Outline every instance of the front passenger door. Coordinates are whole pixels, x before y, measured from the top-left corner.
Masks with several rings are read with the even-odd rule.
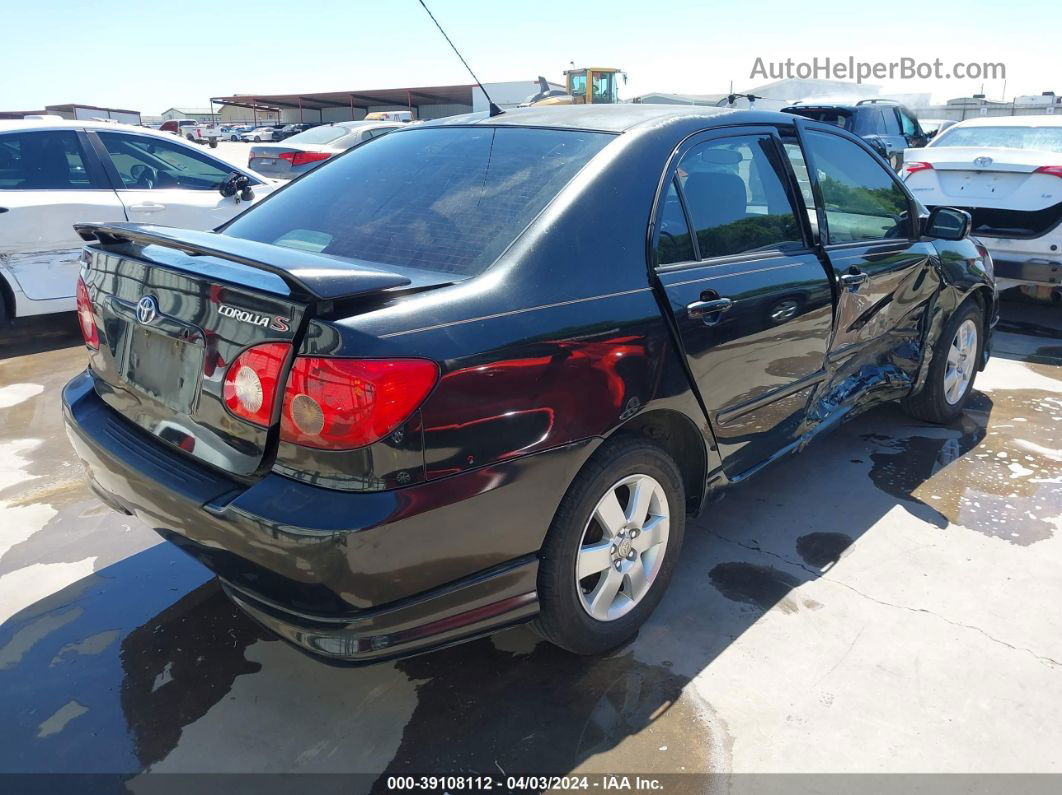
[[[743,134],[708,134],[682,147],[658,201],[655,238],[656,276],[670,309],[692,380],[708,413],[727,475],[735,480],[795,442],[802,433],[809,398],[821,378],[832,324],[832,294],[829,278],[811,243],[803,206],[774,129],[748,128]]]
[[[188,145],[159,137],[120,132],[99,131],[97,135],[113,165],[112,179],[118,180],[117,192],[131,222],[168,225],[198,230],[214,229],[249,206],[233,197],[223,197],[219,191],[220,184],[234,169],[229,165]]]
[[[836,326],[830,348],[832,379],[836,388],[862,390],[893,385],[903,392],[921,363],[922,315],[940,283],[931,261],[935,253],[931,244],[918,240],[916,206],[895,175],[860,144],[823,127],[803,128],[802,139],[813,186],[821,201],[820,230],[824,251],[833,270],[838,292]]]

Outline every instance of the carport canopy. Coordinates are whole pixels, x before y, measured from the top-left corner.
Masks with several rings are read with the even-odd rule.
[[[350,119],[355,116],[355,110],[367,111],[371,108],[387,107],[391,108],[428,109],[428,106],[446,106],[447,111],[441,115],[449,115],[462,110],[454,110],[454,106],[462,106],[467,111],[471,111],[473,103],[473,85],[461,85],[345,91],[313,93],[237,95],[212,97],[212,103],[239,107],[260,111],[287,111],[296,110],[322,112],[338,109],[350,109]],[[417,114],[418,117],[433,117],[437,114]]]

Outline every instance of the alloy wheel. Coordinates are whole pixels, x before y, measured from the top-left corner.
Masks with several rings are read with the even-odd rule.
[[[584,610],[593,618],[600,621],[613,621],[628,613],[646,596],[661,569],[669,533],[669,504],[663,488],[657,480],[645,474],[635,474],[626,477],[613,485],[598,502],[584,529],[575,565],[575,586]]]
[[[978,333],[976,323],[968,318],[961,323],[949,347],[943,382],[945,399],[949,405],[956,405],[965,394],[973,375],[977,357],[978,343]]]

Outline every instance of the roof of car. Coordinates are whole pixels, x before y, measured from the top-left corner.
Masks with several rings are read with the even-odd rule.
[[[36,129],[94,129],[112,131],[128,131],[146,134],[155,134],[170,138],[174,136],[152,128],[115,122],[107,122],[84,120],[50,119],[24,119],[22,120],[0,120],[0,132],[7,132]]]
[[[792,117],[770,111],[742,110],[701,106],[687,106],[621,103],[609,105],[568,105],[536,106],[506,110],[502,114],[491,117],[485,112],[453,116],[426,122],[423,126],[466,125],[518,126],[592,130],[618,133],[642,125],[697,117],[722,121],[727,116],[725,123],[768,123],[774,121],[792,122]]]
[[[990,116],[978,117],[958,122],[953,127],[972,127],[976,126],[999,127],[1017,126],[1022,127],[1057,127],[1062,126],[1062,116],[1051,114],[1035,115],[1000,116],[994,117]]]

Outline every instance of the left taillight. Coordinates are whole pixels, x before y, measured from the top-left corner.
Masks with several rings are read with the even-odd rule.
[[[923,161],[912,161],[910,162],[905,162],[902,167],[907,176],[920,171],[933,170],[933,166],[931,163]]]
[[[308,163],[321,161],[330,158],[332,153],[326,152],[282,152],[279,157],[289,162],[293,167],[307,164]]]
[[[266,343],[246,349],[230,365],[225,375],[223,385],[223,399],[228,410],[235,416],[262,427],[268,427],[272,422],[279,391],[279,385],[285,363],[291,351],[290,343]]]
[[[94,351],[99,349],[99,337],[92,302],[86,285],[83,278],[79,275],[76,288],[76,309],[81,330],[86,346]]]

